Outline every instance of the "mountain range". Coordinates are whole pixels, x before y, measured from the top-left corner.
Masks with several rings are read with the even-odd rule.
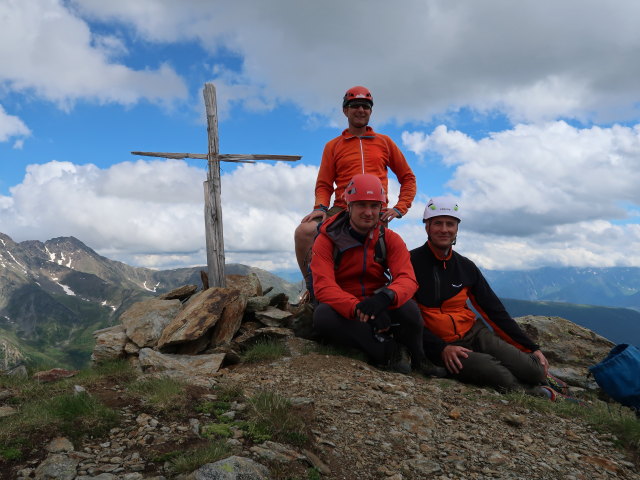
[[[0,233],[0,340],[19,349],[34,363],[67,365],[77,367],[85,366],[93,346],[93,331],[117,323],[120,315],[131,305],[146,297],[154,296],[186,284],[201,285],[200,274],[207,267],[195,267],[161,271],[131,266],[103,257],[74,237],[58,237],[45,242],[35,241],[14,242],[8,235]],[[241,274],[256,273],[265,287],[273,286],[274,290],[294,296],[298,293],[295,286],[266,271],[238,264],[228,264],[226,274]]]
[[[589,305],[629,308],[640,311],[640,268],[635,267],[588,268],[566,267],[545,267],[534,270],[526,271],[508,271],[484,270],[483,273],[498,296],[509,298],[532,301],[559,302]]]

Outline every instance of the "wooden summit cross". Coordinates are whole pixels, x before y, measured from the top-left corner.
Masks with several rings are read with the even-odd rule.
[[[209,286],[226,287],[225,274],[224,270],[225,264],[222,217],[220,194],[221,189],[220,178],[220,161],[243,163],[253,163],[257,160],[267,160],[298,161],[302,156],[261,155],[251,154],[219,154],[219,145],[217,107],[215,87],[213,83],[205,83],[203,92],[206,110],[208,127],[208,154],[143,152],[130,152],[134,155],[178,159],[191,158],[208,160],[208,174],[207,179],[204,183],[205,207],[205,224],[208,276]]]

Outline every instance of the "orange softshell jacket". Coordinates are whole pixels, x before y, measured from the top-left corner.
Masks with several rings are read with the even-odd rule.
[[[334,205],[346,208],[343,194],[347,184],[354,175],[363,173],[375,175],[380,179],[386,192],[388,192],[387,169],[390,168],[395,174],[401,186],[398,202],[394,207],[403,215],[409,210],[416,193],[416,179],[403,154],[393,141],[386,135],[375,133],[371,127],[367,127],[367,133],[359,137],[350,134],[348,130],[344,130],[341,135],[328,142],[325,147],[317,179],[315,193],[315,208],[328,207],[335,187]]]

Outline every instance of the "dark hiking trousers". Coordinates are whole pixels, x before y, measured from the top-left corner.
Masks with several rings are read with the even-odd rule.
[[[375,338],[373,330],[370,324],[343,317],[327,304],[319,303],[315,309],[313,319],[314,330],[321,336],[332,342],[345,346],[358,348],[366,353],[375,364],[382,365],[386,364],[390,359],[392,341],[382,342]],[[387,310],[393,324],[398,324],[398,326],[392,326],[390,330],[396,342],[405,346],[409,351],[414,367],[425,359],[422,343],[422,335],[423,323],[419,309],[414,300],[409,300],[399,308]]]
[[[504,341],[488,328],[482,320],[477,320],[474,326],[461,340],[450,343],[450,345],[461,346],[473,350],[466,359],[460,358],[463,367],[459,374],[451,374],[452,377],[466,383],[492,387],[500,391],[507,391],[527,388],[541,383],[545,380],[544,368],[536,357],[529,353],[523,352],[514,346]]]

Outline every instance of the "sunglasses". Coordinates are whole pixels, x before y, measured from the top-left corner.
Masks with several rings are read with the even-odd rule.
[[[372,106],[367,103],[350,103],[348,106],[348,108],[355,109],[362,108],[365,110],[370,110]]]

